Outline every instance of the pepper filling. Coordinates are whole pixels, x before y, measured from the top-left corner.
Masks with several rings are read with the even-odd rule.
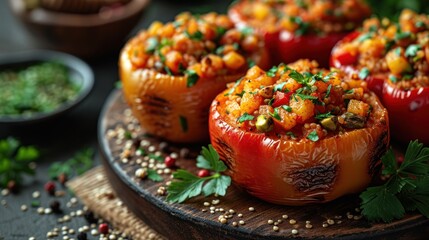
[[[424,14],[420,15],[408,9],[402,11],[398,23],[392,22],[387,19],[380,20],[376,18],[370,19],[364,22],[364,26],[358,36],[353,40],[339,45],[333,54],[333,58],[343,65],[354,65],[359,71],[360,78],[365,78],[370,75],[387,75],[388,80],[402,90],[410,90],[416,88],[429,86],[429,16]]]
[[[296,33],[294,35],[301,35],[309,33],[313,33],[321,34],[326,33],[350,31],[360,25],[363,20],[370,15],[370,10],[367,4],[361,0],[258,0],[252,1],[246,0],[238,3],[240,13],[245,19],[250,26],[270,31],[281,30],[285,30]]]
[[[354,79],[339,71],[330,71],[319,69],[315,61],[301,60],[288,66],[283,64],[274,67],[266,72],[255,66],[248,71],[246,75],[235,83],[230,84],[223,97],[220,104],[225,106],[221,113],[229,124],[245,131],[265,133],[272,137],[283,138],[293,140],[307,139],[314,142],[318,140],[354,129],[365,128],[371,119],[371,105],[368,100],[370,96],[365,82],[359,79]]]
[[[188,87],[194,85],[197,80],[201,77],[210,78],[221,75],[231,74],[246,71],[249,65],[254,65],[251,55],[261,49],[261,42],[258,36],[251,31],[247,30],[238,31],[234,26],[227,16],[211,13],[199,16],[188,13],[182,13],[177,16],[174,22],[163,24],[160,22],[155,22],[145,31],[140,32],[130,43],[129,55],[132,63],[135,68],[142,68],[153,69],[159,72],[171,75],[186,75],[188,79]]]

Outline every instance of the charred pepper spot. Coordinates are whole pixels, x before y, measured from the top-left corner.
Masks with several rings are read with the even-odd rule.
[[[218,146],[217,150],[221,160],[223,160],[226,165],[228,168],[228,169],[232,170],[235,168],[233,167],[234,163],[233,156],[235,155],[234,151],[223,139],[219,138],[218,138],[214,141],[216,141],[216,145]]]
[[[166,100],[157,96],[145,95],[141,100],[141,105],[146,107],[145,108],[147,113],[155,115],[166,116],[170,114],[171,114],[171,109],[169,101]]]
[[[369,173],[372,177],[373,176],[380,171],[381,165],[381,158],[384,154],[386,151],[388,147],[388,135],[387,131],[384,131],[379,137],[375,143],[375,148],[373,152],[372,150],[372,155],[369,164]]]
[[[308,192],[324,190],[330,190],[333,186],[335,182],[337,174],[337,164],[324,164],[322,165],[318,165],[307,168],[301,168],[293,170],[288,173],[288,177],[287,181],[295,187],[297,191],[302,192]]]

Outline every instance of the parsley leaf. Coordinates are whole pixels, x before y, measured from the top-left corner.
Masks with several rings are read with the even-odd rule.
[[[276,84],[274,87],[274,92],[277,91],[282,91],[283,88],[286,84],[286,82],[281,82],[283,83]]]
[[[184,73],[186,74],[187,78],[187,86],[188,88],[194,86],[198,80],[199,79],[199,75],[197,74],[195,70],[189,69],[187,70],[185,70]]]
[[[278,67],[276,66],[274,66],[266,72],[266,75],[270,77],[275,77],[276,73],[278,69]]]
[[[33,168],[31,168],[29,164],[34,161],[39,157],[39,151],[35,147],[31,146],[21,146],[19,141],[14,138],[10,137],[6,139],[0,140],[0,187],[6,187],[9,181],[15,181],[15,183],[19,185],[22,181],[22,175],[25,174],[34,175],[35,172]]]
[[[292,112],[292,108],[290,106],[286,105],[282,105],[281,107],[288,112]]]
[[[278,111],[278,108],[274,108],[274,112],[269,114],[271,115],[271,116],[276,119],[280,121],[281,121],[281,118]]]
[[[151,169],[146,170],[149,171],[146,173],[148,173],[147,177],[151,180],[155,182],[159,182],[164,180],[163,179],[156,171],[157,170]]]
[[[185,31],[186,38],[187,36],[190,39],[194,40],[201,41],[204,37],[203,33],[201,31],[197,30],[197,31],[192,34],[191,34],[187,31]]]
[[[64,174],[68,177],[76,176],[81,174],[85,172],[90,169],[93,165],[93,160],[94,150],[91,148],[86,148],[76,152],[71,158],[64,162],[55,162],[49,167],[48,174],[51,179],[57,178],[60,174]]]
[[[417,52],[423,48],[420,45],[416,44],[412,44],[410,45],[409,45],[405,51],[405,56],[408,57],[412,57],[416,56]]]
[[[151,37],[146,40],[146,53],[153,53],[157,48],[159,43],[157,38],[155,37]]]
[[[168,194],[166,200],[172,203],[181,203],[188,199],[199,195],[203,193],[205,197],[214,194],[221,196],[225,196],[227,188],[231,185],[231,177],[220,174],[228,169],[226,166],[219,158],[218,154],[211,144],[208,148],[204,147],[202,148],[201,155],[197,157],[197,167],[198,167],[210,170],[214,172],[214,174],[210,176],[201,178],[185,170],[180,169],[173,173],[173,178],[177,181],[173,181],[168,187]]]
[[[360,79],[364,80],[365,79],[369,76],[370,72],[368,68],[365,67],[360,70],[358,75]]]
[[[316,119],[321,120],[326,118],[334,116],[330,113],[332,112],[326,112],[328,113],[317,114],[315,117]]]
[[[319,137],[316,131],[317,130],[313,130],[310,134],[307,135],[307,139],[312,140],[310,141],[317,142],[319,139]]]
[[[417,141],[411,141],[409,144],[405,154],[404,160],[399,167],[392,149],[390,149],[382,158],[382,162],[384,166],[382,174],[390,177],[384,185],[374,187],[370,187],[365,191],[360,194],[362,214],[370,221],[379,221],[390,222],[395,219],[399,219],[403,217],[406,211],[413,211],[417,210],[424,215],[429,218],[429,148],[425,147]]]
[[[245,113],[239,117],[237,121],[240,123],[244,123],[242,122],[252,120],[254,119],[254,116],[247,113]]]

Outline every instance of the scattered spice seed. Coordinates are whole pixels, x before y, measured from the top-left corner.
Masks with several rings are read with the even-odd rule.
[[[51,202],[50,205],[50,209],[55,213],[60,213],[62,212],[60,206],[60,202],[56,200],[55,200]]]
[[[100,235],[99,234],[99,233],[96,229],[92,229],[91,231],[91,235],[94,236]]]
[[[105,223],[103,223],[99,225],[99,232],[102,234],[107,234],[109,231],[109,226]]]
[[[283,220],[284,219],[288,219],[288,215],[282,215]]]
[[[254,207],[249,207],[249,211],[251,211],[251,212],[255,211]]]
[[[278,230],[279,232],[279,227],[277,226],[273,226],[273,230],[277,232]]]
[[[176,163],[176,159],[171,157],[172,156],[166,156],[164,160],[165,166],[168,168],[174,168]]]
[[[327,223],[323,223],[322,226],[324,228],[328,227],[329,225]]]
[[[39,198],[40,196],[40,192],[38,191],[36,191],[32,193],[32,197],[35,198]]]
[[[10,192],[9,189],[2,189],[1,194],[2,196],[6,196],[9,195]]]
[[[313,226],[312,225],[308,223],[309,224],[307,224],[304,226],[308,229],[311,229]]]
[[[213,200],[212,201],[212,205],[216,205],[220,203],[220,200],[219,199],[215,199]]]
[[[244,225],[245,223],[245,221],[241,220],[239,222],[240,225]]]
[[[202,170],[199,170],[197,175],[201,178],[210,176],[210,174],[209,170],[205,169],[200,169]]]
[[[234,221],[232,224],[234,227],[238,226],[238,223]]]
[[[330,226],[331,225],[335,224],[334,220],[330,219],[328,219],[327,222]]]
[[[274,221],[270,219],[271,220],[269,220],[266,222],[271,225],[275,222]]]
[[[204,202],[203,205],[206,206],[210,206],[210,203],[208,202]]]
[[[53,196],[55,195],[55,191],[56,187],[55,188],[55,183],[51,181],[50,181],[46,183],[44,187],[45,191],[50,195]]]
[[[300,232],[296,229],[292,229],[291,232],[293,235],[296,235]]]
[[[292,219],[290,219],[289,222],[291,225],[296,224],[296,220]]]
[[[7,184],[7,189],[12,193],[17,193],[18,191],[18,185],[14,180],[10,180]]]
[[[239,213],[237,216],[240,218],[243,217],[243,214]]]
[[[21,211],[23,211],[24,212],[28,210],[28,209],[27,205],[21,205],[21,209],[20,207]]]

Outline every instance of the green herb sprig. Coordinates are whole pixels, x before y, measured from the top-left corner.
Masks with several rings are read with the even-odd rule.
[[[214,172],[211,176],[205,177],[199,177],[186,170],[180,169],[173,173],[174,180],[167,188],[168,193],[166,200],[171,203],[181,203],[191,198],[201,195],[208,196],[214,194],[221,196],[225,196],[227,188],[231,185],[231,178],[221,174],[228,169],[225,164],[219,159],[219,155],[213,147],[209,144],[208,148],[203,147],[201,153],[197,158],[197,167],[210,170]]]
[[[0,140],[0,187],[6,187],[8,182],[13,181],[19,186],[22,182],[23,174],[34,175],[36,171],[28,165],[39,157],[39,150],[32,146],[21,146],[19,141],[14,138],[10,137],[6,139]]]
[[[59,175],[64,174],[68,177],[76,176],[81,174],[85,172],[90,169],[93,165],[93,160],[94,150],[91,148],[86,148],[75,153],[73,157],[69,159],[64,162],[55,162],[49,167],[48,174],[51,179],[56,179]]]
[[[385,184],[380,186],[370,187],[360,194],[361,202],[362,215],[371,221],[378,222],[376,221],[390,222],[395,219],[402,219],[406,211],[418,211],[425,216],[429,218],[429,148],[424,146],[416,141],[411,141],[409,144],[405,154],[404,161],[399,166],[396,160],[392,148],[382,157],[382,162],[384,166],[382,174],[388,177],[390,177]]]

